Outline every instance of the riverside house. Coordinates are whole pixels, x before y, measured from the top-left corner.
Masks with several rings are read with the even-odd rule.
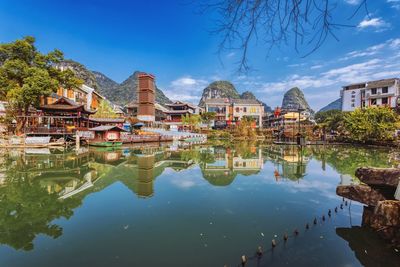
[[[32,110],[28,116],[24,116],[26,120],[26,126],[23,132],[28,135],[49,135],[53,137],[60,137],[65,135],[74,133],[77,130],[86,130],[92,126],[89,119],[89,116],[95,113],[100,103],[104,98],[92,88],[83,84],[81,87],[68,89],[60,88],[54,93],[47,97],[42,97],[39,106]]]
[[[166,116],[165,124],[170,125],[171,128],[181,128],[183,127],[182,120],[182,116],[197,114],[201,114],[202,109],[199,107],[190,103],[183,102],[179,101],[177,101],[173,103],[165,104],[165,106],[169,109],[163,112],[167,115]]]
[[[261,103],[254,99],[239,99],[217,98],[205,100],[205,112],[215,112],[216,116],[212,127],[219,128],[224,128],[230,125],[235,125],[239,124],[243,117],[247,117],[255,120],[254,127],[262,127],[262,120],[264,113],[264,108]]]
[[[353,111],[357,108],[361,108],[375,106],[387,106],[395,109],[398,105],[398,100],[400,96],[400,78],[392,78],[390,79],[386,79],[364,82],[347,85],[342,87],[341,93],[342,103],[342,111]]]

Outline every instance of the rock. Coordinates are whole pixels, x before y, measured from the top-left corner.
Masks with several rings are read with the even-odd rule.
[[[203,91],[203,93],[199,103],[199,106],[204,106],[205,99],[222,98],[237,99],[241,97],[232,83],[228,81],[215,81],[208,85]]]
[[[400,175],[400,169],[396,168],[377,168],[361,167],[363,168],[358,168],[355,173],[356,177],[357,177],[364,183],[370,185],[384,186],[388,186],[396,188],[399,183]]]
[[[386,240],[391,241],[389,242],[397,247],[400,247],[400,227],[399,222],[400,218],[399,209],[399,201],[389,201],[392,203],[388,203],[387,201],[380,201],[377,207],[364,207],[362,219],[362,227],[368,227],[376,231],[380,237]]]
[[[307,102],[303,93],[298,87],[294,87],[285,93],[283,98],[282,105],[282,109],[292,110],[296,110],[300,108],[301,108],[313,114],[313,110],[312,110]]]
[[[343,197],[372,206],[376,206],[380,200],[385,200],[385,198],[379,191],[375,190],[370,187],[366,185],[347,185],[345,186],[341,185],[336,188],[336,194]]]
[[[375,216],[379,217],[380,224],[384,225],[385,226],[393,226],[400,227],[400,201],[394,200],[387,200],[383,201],[379,201],[377,206],[375,207],[374,214]]]

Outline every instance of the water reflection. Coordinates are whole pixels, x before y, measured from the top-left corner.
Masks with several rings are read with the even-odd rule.
[[[53,222],[58,218],[70,218],[88,195],[101,191],[119,181],[138,198],[152,198],[161,188],[155,188],[155,181],[167,168],[176,173],[193,168],[198,168],[203,178],[212,186],[230,186],[239,175],[243,176],[258,175],[264,168],[267,163],[273,166],[270,175],[278,181],[282,179],[299,183],[308,175],[310,161],[317,160],[321,172],[329,166],[342,175],[354,179],[353,174],[357,167],[367,165],[381,167],[398,164],[395,152],[351,147],[307,147],[262,145],[242,142],[242,143],[223,145],[203,145],[183,150],[172,150],[165,147],[155,147],[112,149],[83,149],[79,151],[53,150],[2,151],[0,158],[0,243],[8,245],[17,250],[32,250],[35,237],[40,234],[56,238],[62,235],[63,231],[62,227]],[[388,154],[393,153],[388,163]]]

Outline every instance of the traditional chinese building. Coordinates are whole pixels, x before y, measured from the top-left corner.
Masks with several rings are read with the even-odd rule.
[[[95,110],[91,110],[87,108],[86,104],[79,104],[65,97],[61,97],[55,101],[49,104],[44,104],[39,106],[36,111],[27,116],[23,116],[26,120],[26,126],[23,132],[28,135],[41,135],[62,136],[66,134],[72,134],[79,130],[87,130],[89,127],[89,116],[95,113]]]

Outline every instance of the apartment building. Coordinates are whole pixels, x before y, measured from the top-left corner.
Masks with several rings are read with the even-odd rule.
[[[361,108],[375,106],[387,106],[393,108],[397,107],[397,100],[400,95],[400,78],[392,78],[390,79],[385,79],[352,84],[348,85],[342,87],[341,93],[342,103],[342,111],[353,111],[357,108]]]
[[[213,126],[217,128],[223,128],[229,125],[236,125],[241,121],[243,117],[248,117],[254,119],[256,123],[256,127],[262,127],[262,119],[264,112],[264,106],[256,100],[252,99],[238,99],[218,98],[213,99],[205,99],[205,112],[215,112],[216,114]]]

